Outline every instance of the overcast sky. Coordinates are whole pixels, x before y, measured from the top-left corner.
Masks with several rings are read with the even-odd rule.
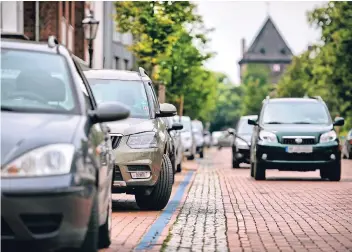
[[[203,16],[205,24],[208,28],[215,28],[215,30],[211,35],[210,49],[218,54],[215,57],[207,62],[206,66],[212,70],[226,73],[234,83],[239,83],[239,69],[238,62],[241,58],[241,38],[245,38],[247,50],[264,23],[269,13],[273,21],[281,34],[295,55],[304,51],[307,47],[309,43],[313,43],[319,39],[319,31],[314,27],[310,27],[307,21],[306,13],[314,8],[323,4],[323,1],[316,2],[304,1],[289,2],[287,1],[264,2],[242,1],[207,1],[203,0],[197,2],[198,6],[198,12]]]

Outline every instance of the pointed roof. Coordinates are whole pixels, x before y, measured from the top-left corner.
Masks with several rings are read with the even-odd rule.
[[[271,63],[269,62],[278,63],[290,63],[292,58],[293,54],[291,50],[283,38],[270,17],[269,16],[248,50],[244,54],[243,58],[240,60],[239,64],[252,62],[255,63]]]

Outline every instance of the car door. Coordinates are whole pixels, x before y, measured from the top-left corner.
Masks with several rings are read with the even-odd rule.
[[[106,219],[106,215],[109,205],[111,197],[111,187],[113,172],[113,162],[114,160],[112,152],[111,141],[109,134],[109,130],[106,124],[97,123],[91,127],[88,137],[93,144],[96,158],[96,162],[98,170],[98,197],[100,217],[100,224],[104,223]],[[76,68],[83,85],[81,85],[86,101],[87,109],[92,110],[96,109],[97,107],[94,97],[87,80],[79,66],[76,61],[75,64]]]

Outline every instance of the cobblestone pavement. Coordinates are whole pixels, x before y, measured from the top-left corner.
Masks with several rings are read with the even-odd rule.
[[[256,181],[249,177],[249,168],[231,169],[231,153],[228,148],[221,151],[213,150],[208,154],[212,157],[202,161],[190,191],[177,219],[170,231],[169,241],[164,243],[165,251],[289,251],[352,251],[352,162],[344,160],[342,178],[341,182],[320,181],[319,172],[289,172],[267,171],[267,181]]]

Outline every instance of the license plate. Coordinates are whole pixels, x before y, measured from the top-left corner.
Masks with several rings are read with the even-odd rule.
[[[143,178],[141,179],[149,178],[150,176],[150,172],[148,171],[142,172],[144,171],[141,171],[137,172],[133,172],[131,173],[131,177],[134,179],[138,179]]]
[[[286,152],[291,153],[312,153],[313,151],[313,147],[308,145],[306,146],[287,146],[286,148]]]

